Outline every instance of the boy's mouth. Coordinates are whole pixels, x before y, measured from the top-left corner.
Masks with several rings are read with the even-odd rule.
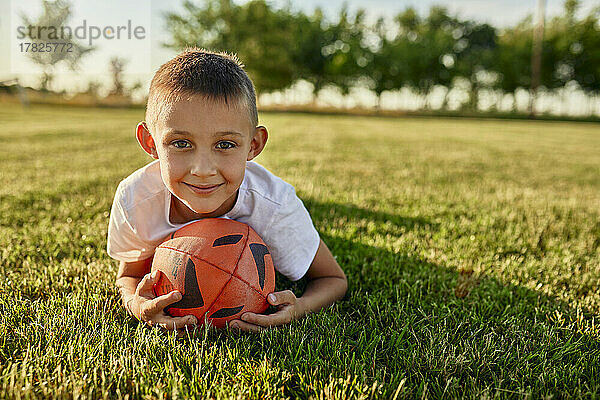
[[[211,193],[223,184],[213,185],[194,185],[184,182],[183,183],[190,188],[193,192],[201,194],[207,194]]]

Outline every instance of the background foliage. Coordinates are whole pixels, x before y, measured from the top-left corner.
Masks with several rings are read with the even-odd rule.
[[[510,93],[531,86],[532,17],[528,17],[513,27],[503,29],[450,15],[444,7],[432,7],[427,15],[420,15],[410,7],[392,18],[368,23],[363,9],[352,13],[346,8],[341,9],[336,19],[328,20],[318,8],[311,16],[288,7],[275,8],[263,0],[254,0],[239,5],[230,0],[209,0],[194,2],[186,0],[183,14],[166,14],[167,28],[173,36],[167,45],[179,51],[189,45],[224,51],[234,51],[242,58],[260,93],[287,88],[299,79],[311,82],[316,93],[328,84],[337,86],[344,93],[357,84],[366,85],[379,96],[382,92],[406,87],[426,95],[438,84],[449,88],[459,80],[468,81],[470,96],[467,106],[476,109],[480,89],[499,90]],[[578,0],[565,0],[564,14],[547,21],[543,51],[541,85],[551,90],[573,82],[588,93],[597,94],[600,88],[600,7],[581,18],[577,18]]]

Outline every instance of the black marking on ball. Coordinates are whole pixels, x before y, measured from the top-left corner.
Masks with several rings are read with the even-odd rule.
[[[264,289],[265,273],[265,262],[264,258],[266,254],[270,254],[267,248],[264,244],[256,243],[250,243],[249,246],[256,264],[258,274],[259,278],[259,283],[262,289]]]
[[[244,305],[239,306],[231,308],[222,308],[210,315],[210,318],[223,318],[232,316],[238,313],[243,309]]]
[[[170,239],[174,239],[174,236],[176,232],[175,230],[174,233],[173,231],[170,237]]]
[[[184,285],[184,293],[181,300],[166,307],[165,306],[165,311],[171,308],[188,309],[203,307],[204,303],[197,280],[195,264],[190,257],[186,265]]]
[[[237,234],[233,235],[229,235],[218,238],[214,241],[212,246],[215,247],[224,245],[235,244],[239,242],[242,239],[243,235]]]

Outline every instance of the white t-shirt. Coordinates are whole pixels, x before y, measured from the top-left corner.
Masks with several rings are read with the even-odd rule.
[[[230,211],[220,217],[236,220],[247,224],[255,230],[268,246],[275,268],[290,280],[297,280],[303,277],[313,260],[320,242],[320,238],[304,205],[296,195],[294,187],[255,162],[249,161],[246,165],[244,178],[238,192],[236,203]],[[130,175],[119,184],[112,207],[108,231],[107,251],[110,257],[125,262],[133,262],[151,257],[158,246],[165,237],[185,225],[173,223],[169,220],[171,200],[172,195],[162,181],[158,161],[153,161]]]

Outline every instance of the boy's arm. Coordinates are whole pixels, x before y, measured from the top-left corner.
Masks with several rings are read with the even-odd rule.
[[[293,292],[289,290],[273,293],[267,297],[270,304],[278,307],[278,311],[269,315],[257,314],[248,312],[243,314],[240,320],[233,321],[229,326],[233,328],[250,331],[258,331],[264,327],[275,326],[286,324],[309,313],[318,311],[343,297],[347,289],[347,278],[324,242],[321,240],[316,254],[306,274],[308,281],[305,292],[300,298],[296,298]]]
[[[148,258],[148,259],[135,262],[128,262],[120,261],[117,276],[115,283],[119,291],[124,307],[131,313],[128,303],[132,298],[138,285],[142,279],[150,270],[152,261],[152,257]]]
[[[129,313],[139,320],[147,323],[150,325],[157,325],[167,329],[180,329],[186,326],[191,326],[197,322],[194,316],[178,317],[171,317],[164,313],[164,307],[181,300],[181,294],[176,291],[157,297],[154,295],[153,286],[158,280],[159,275],[156,272],[152,274],[150,272],[152,262],[152,258],[135,262],[120,262],[117,278],[115,283],[120,292],[124,307]]]

